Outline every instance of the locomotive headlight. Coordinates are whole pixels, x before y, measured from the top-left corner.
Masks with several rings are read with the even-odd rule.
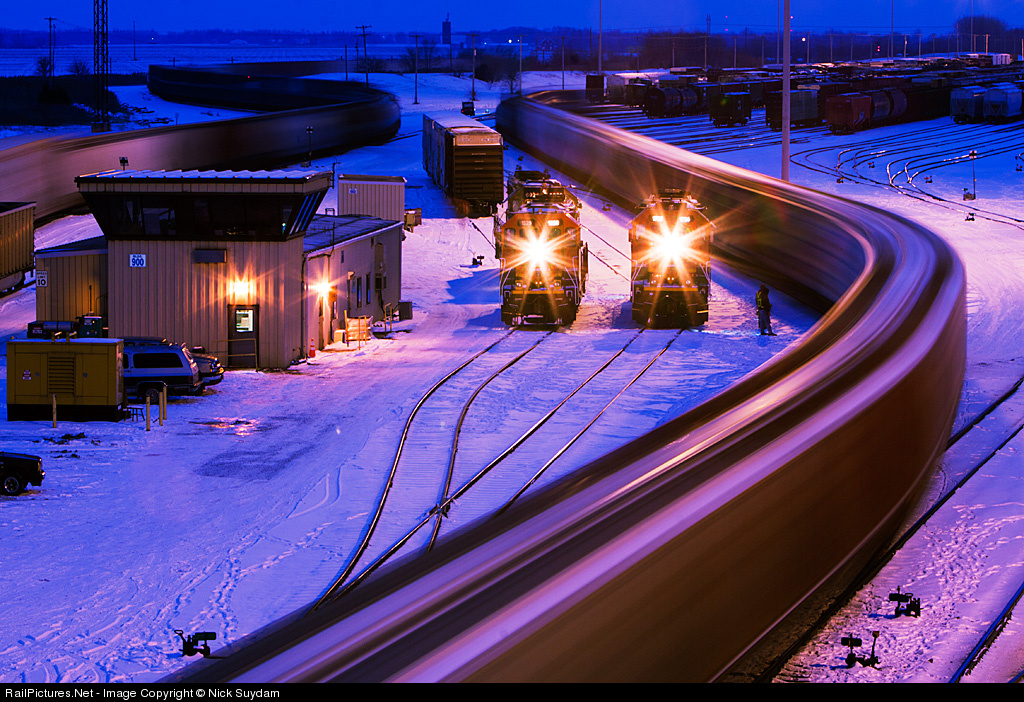
[[[551,241],[546,239],[532,239],[525,241],[522,250],[527,262],[534,266],[539,266],[548,264],[554,261],[554,248]]]
[[[669,232],[662,236],[656,238],[652,247],[654,256],[658,259],[664,262],[675,261],[681,261],[686,255],[690,248],[689,241],[689,237],[675,232]]]

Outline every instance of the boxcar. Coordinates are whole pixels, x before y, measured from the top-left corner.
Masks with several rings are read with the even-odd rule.
[[[501,135],[494,130],[458,112],[447,112],[431,115],[425,114],[423,120],[423,162],[425,171],[447,196],[453,199],[460,214],[477,215],[489,215],[495,212],[499,203],[503,201],[503,143]]]
[[[0,292],[20,286],[24,279],[24,274],[34,267],[34,223],[35,203],[15,202],[0,202]]]
[[[709,117],[716,126],[744,125],[749,121],[751,114],[750,93],[720,93],[709,103]]]

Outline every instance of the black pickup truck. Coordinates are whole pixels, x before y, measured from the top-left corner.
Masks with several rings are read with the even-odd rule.
[[[0,451],[0,494],[8,496],[19,495],[29,484],[40,486],[45,475],[40,457],[26,454],[4,452]]]

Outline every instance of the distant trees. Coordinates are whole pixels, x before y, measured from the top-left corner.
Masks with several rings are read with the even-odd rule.
[[[69,71],[72,75],[81,76],[86,76],[90,74],[91,70],[88,62],[81,59],[74,59],[69,67]]]
[[[37,58],[36,62],[35,75],[45,78],[53,76],[53,66],[48,56],[42,56]]]

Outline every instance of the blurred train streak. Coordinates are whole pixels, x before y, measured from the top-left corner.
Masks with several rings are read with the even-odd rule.
[[[826,312],[805,339],[715,398],[547,488],[499,518],[476,524],[423,558],[407,560],[307,619],[297,613],[232,646],[225,660],[199,662],[173,679],[190,681],[521,680],[708,680],[728,678],[728,670],[830,581],[845,579],[882,546],[943,450],[959,395],[965,360],[965,280],[963,267],[947,245],[922,227],[884,212],[737,169],[555,109],[576,97],[561,93],[507,101],[497,119],[507,138],[617,199],[631,203],[668,186],[690,191],[717,222],[716,250],[734,263]]]
[[[123,156],[133,169],[171,170],[267,168],[306,160],[309,154],[336,153],[362,145],[387,141],[397,133],[400,121],[399,107],[391,95],[369,88],[348,83],[334,85],[327,97],[337,98],[336,103],[221,121],[110,133],[39,138],[21,137],[3,140],[0,152],[0,201],[35,201],[37,218],[46,218],[84,205],[75,185],[75,176],[120,168]],[[327,81],[304,81],[308,83],[331,83]],[[319,96],[325,100],[326,87]]]

